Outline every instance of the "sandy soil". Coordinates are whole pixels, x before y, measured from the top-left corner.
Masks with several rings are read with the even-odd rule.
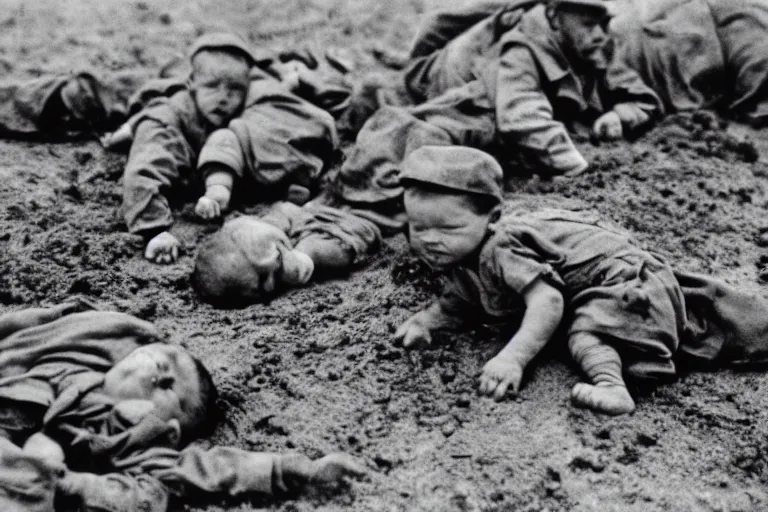
[[[391,345],[395,326],[431,299],[433,281],[409,255],[403,237],[392,238],[347,279],[317,283],[267,304],[236,311],[218,311],[197,302],[188,281],[197,242],[215,228],[195,221],[189,204],[178,213],[185,253],[177,264],[161,268],[142,260],[139,239],[126,233],[118,213],[123,155],[105,153],[96,142],[49,144],[0,141],[0,312],[83,296],[152,321],[207,362],[220,388],[226,417],[212,441],[257,450],[299,450],[314,456],[343,449],[359,455],[373,471],[370,478],[335,491],[311,492],[293,500],[235,499],[193,504],[190,510],[373,511],[407,510],[744,511],[768,509],[768,375],[727,371],[683,376],[678,383],[640,395],[635,414],[612,419],[571,407],[567,395],[579,376],[554,350],[541,358],[518,398],[499,403],[475,397],[476,378],[484,362],[502,345],[503,334],[486,327],[442,338],[434,350],[409,355]],[[518,178],[509,183],[511,202],[589,206],[637,233],[639,239],[685,269],[711,272],[742,288],[768,296],[759,275],[768,264],[768,253],[756,243],[768,224],[765,219],[768,135],[728,126],[706,113],[672,118],[638,140],[595,147],[583,140],[583,151],[597,162],[596,171],[569,181],[546,182]],[[366,49],[377,40],[404,50],[420,12],[440,2],[416,0],[293,0],[171,1],[0,0],[0,73],[17,78],[86,67],[101,69],[158,69],[203,30],[213,27],[237,29],[265,48],[338,46],[351,51],[360,74],[379,67]]]

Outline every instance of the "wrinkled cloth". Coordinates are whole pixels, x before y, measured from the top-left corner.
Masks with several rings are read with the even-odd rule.
[[[412,59],[403,74],[405,88],[416,104],[439,96],[454,87],[460,86],[480,77],[483,69],[492,60],[499,57],[499,42],[504,33],[516,26],[527,9],[536,4],[536,0],[519,0],[512,2],[486,2],[456,11],[440,11],[423,21],[411,52]]]
[[[567,337],[578,333],[591,333],[611,344],[621,355],[625,373],[638,380],[655,382],[673,379],[678,371],[677,362],[705,365],[747,364],[764,363],[768,360],[768,302],[760,298],[749,296],[712,278],[693,274],[675,273],[663,259],[639,248],[627,233],[599,220],[595,215],[554,210],[509,213],[490,228],[488,237],[476,256],[465,265],[450,270],[440,304],[449,315],[505,322],[520,320],[525,308],[523,292],[539,278],[562,292],[566,304],[563,324]]]
[[[381,232],[378,226],[373,222],[364,217],[365,213],[354,210],[344,210],[332,207],[311,203],[300,207],[291,203],[281,202],[273,205],[259,218],[281,229],[289,238],[293,246],[305,240],[317,237],[327,240],[332,240],[339,244],[343,250],[351,254],[353,263],[358,261],[364,256],[378,249],[381,242]],[[317,266],[322,266],[322,262],[315,262]],[[360,212],[363,216],[356,214]]]
[[[330,113],[290,92],[286,86],[266,73],[255,68],[251,74],[251,83],[244,111],[240,117],[231,121],[227,129],[232,134],[218,133],[210,139],[202,150],[198,164],[200,169],[209,164],[220,164],[226,166],[243,180],[244,200],[273,200],[279,196],[276,191],[285,190],[289,184],[297,184],[312,190],[316,189],[324,171],[335,157],[339,142],[334,119]]]
[[[169,192],[184,182],[194,183],[198,155],[212,129],[197,109],[192,93],[186,89],[177,92],[169,98],[156,98],[132,120],[135,131],[123,177],[123,197],[122,212],[129,231],[149,237],[167,229],[173,224],[173,217],[168,197]]]
[[[83,488],[79,510],[117,512],[165,512],[170,494],[183,494],[189,490],[234,494],[252,491],[270,493],[282,480],[279,469],[280,456],[218,446],[206,451],[194,445],[180,451],[169,446],[168,435],[171,427],[150,414],[137,422],[121,415],[120,407],[100,391],[104,375],[113,365],[141,345],[162,341],[162,336],[151,323],[120,313],[92,311],[80,312],[77,304],[70,304],[54,308],[23,310],[0,316],[0,433],[0,510],[16,511],[52,512],[54,487],[64,470],[25,455],[18,447],[32,432],[42,431],[58,442],[65,451],[67,464]]]
[[[484,93],[484,88],[478,80],[453,89],[429,102],[411,108],[385,107],[378,110],[363,127],[358,135],[356,143],[351,149],[336,178],[334,185],[339,193],[345,200],[365,207],[402,196],[403,189],[400,183],[401,164],[407,155],[423,146],[442,146],[465,145],[482,149],[492,147],[495,141],[495,119],[492,106]]]
[[[157,98],[131,120],[135,133],[124,175],[123,192],[123,216],[130,232],[141,234],[147,238],[167,229],[174,223],[168,195],[181,184],[201,185],[211,164],[221,164],[231,169],[243,181],[234,188],[239,200],[249,202],[281,199],[290,184],[297,184],[312,190],[316,189],[324,171],[336,154],[338,139],[333,118],[329,113],[294,94],[282,83],[260,68],[251,69],[251,80],[243,112],[225,128],[214,131],[201,116],[189,90],[180,91],[169,98]],[[322,98],[327,90],[314,88],[314,98]]]
[[[101,77],[92,72],[82,71],[69,75],[44,77],[22,80],[7,80],[0,82],[0,137],[28,139],[43,138],[66,138],[100,133],[115,129],[154,97],[165,96],[183,87],[183,83],[177,79],[153,79],[145,73],[135,72],[123,72]],[[62,88],[74,81],[79,84],[71,108],[64,105],[60,95]]]
[[[619,14],[611,21],[611,31],[617,41],[617,57],[639,72],[641,76],[661,97],[667,112],[687,111],[704,108],[713,108],[737,119],[762,127],[768,119],[768,4],[760,0],[622,0],[619,4]]]
[[[526,11],[503,9],[480,21],[408,71],[409,88],[417,94],[440,94],[415,107],[383,107],[364,124],[354,146],[336,178],[340,195],[349,202],[372,203],[396,197],[402,190],[397,184],[402,158],[422,144],[443,145],[464,145],[484,150],[494,155],[508,172],[528,168],[543,174],[560,174],[579,166],[583,159],[572,141],[569,130],[585,130],[599,115],[620,105],[648,122],[653,120],[661,110],[660,100],[623,61],[610,59],[608,54],[588,73],[578,73],[566,59],[546,18],[544,5],[537,5]],[[627,130],[639,128],[641,124],[627,119],[624,123]]]

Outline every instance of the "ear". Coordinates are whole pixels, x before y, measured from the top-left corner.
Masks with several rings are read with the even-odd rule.
[[[171,429],[168,434],[168,438],[174,447],[178,447],[181,441],[181,428],[179,420],[175,418],[168,420],[167,424]]]
[[[555,31],[559,31],[561,27],[559,12],[555,9],[551,7],[547,7],[546,12],[546,18],[548,19],[550,27]]]
[[[502,205],[501,203],[497,205],[490,211],[489,216],[489,224],[492,224],[498,222],[501,216],[502,212]]]

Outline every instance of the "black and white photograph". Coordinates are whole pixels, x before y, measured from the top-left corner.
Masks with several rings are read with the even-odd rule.
[[[0,0],[0,512],[747,512],[768,510],[768,0]]]

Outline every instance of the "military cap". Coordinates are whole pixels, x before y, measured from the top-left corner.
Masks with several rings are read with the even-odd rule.
[[[199,52],[205,50],[224,50],[236,53],[246,58],[250,66],[254,65],[260,60],[255,57],[251,49],[246,41],[240,37],[232,33],[224,32],[214,32],[204,34],[196,39],[193,43],[190,49],[189,56],[190,60]]]
[[[591,9],[602,10],[605,16],[610,16],[612,10],[610,5],[609,7],[609,2],[605,0],[547,0],[547,5],[552,8],[557,8],[564,5],[570,5],[583,7]]]
[[[503,199],[503,172],[499,163],[489,154],[477,149],[459,146],[424,146],[414,151],[408,155],[403,163],[401,181],[407,189],[408,181],[413,181],[432,184],[453,190],[495,197],[500,203]]]

